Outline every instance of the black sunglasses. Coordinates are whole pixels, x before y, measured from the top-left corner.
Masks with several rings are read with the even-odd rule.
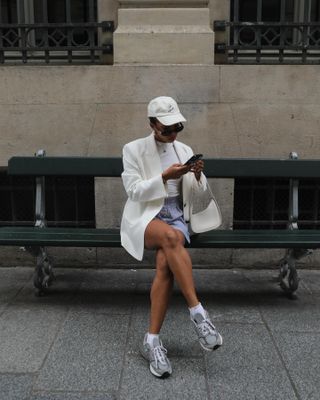
[[[177,124],[170,126],[165,127],[162,131],[160,131],[163,136],[169,136],[173,133],[177,133],[182,131],[184,128],[183,124],[181,123],[177,123]]]

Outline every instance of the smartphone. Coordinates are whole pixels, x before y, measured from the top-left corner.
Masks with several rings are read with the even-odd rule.
[[[195,162],[203,157],[203,154],[196,154],[192,156],[184,165],[189,165],[195,163]]]

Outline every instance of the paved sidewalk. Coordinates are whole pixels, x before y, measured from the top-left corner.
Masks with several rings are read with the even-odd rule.
[[[197,342],[183,298],[176,289],[163,329],[162,338],[173,366],[173,374],[168,380],[158,380],[149,373],[147,362],[138,354],[138,344],[142,339],[148,323],[149,290],[153,274],[151,270],[123,270],[55,269],[56,280],[50,294],[42,298],[35,298],[32,283],[32,268],[0,268],[0,400],[38,400],[181,399],[238,400],[269,399],[280,400],[309,399],[320,400],[320,271],[300,271],[301,280],[297,300],[288,300],[273,280],[278,271],[222,270],[198,270],[194,272],[198,293],[224,338],[224,347],[213,353],[204,353]]]

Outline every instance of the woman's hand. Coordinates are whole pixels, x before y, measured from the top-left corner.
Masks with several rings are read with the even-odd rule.
[[[194,173],[197,180],[199,181],[201,177],[201,172],[202,172],[204,168],[204,164],[203,160],[198,160],[193,164],[192,165],[190,171]]]
[[[162,176],[164,183],[169,179],[178,179],[183,175],[190,171],[192,167],[192,165],[174,164],[171,166],[162,173]]]

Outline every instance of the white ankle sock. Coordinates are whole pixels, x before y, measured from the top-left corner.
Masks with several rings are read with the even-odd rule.
[[[196,314],[201,314],[204,318],[205,316],[205,311],[202,305],[201,304],[200,302],[199,304],[193,307],[189,308],[190,314],[192,319],[193,318],[194,318]]]
[[[159,334],[150,334],[148,331],[147,336],[147,342],[152,348],[153,346],[153,341],[155,338],[159,339]]]

